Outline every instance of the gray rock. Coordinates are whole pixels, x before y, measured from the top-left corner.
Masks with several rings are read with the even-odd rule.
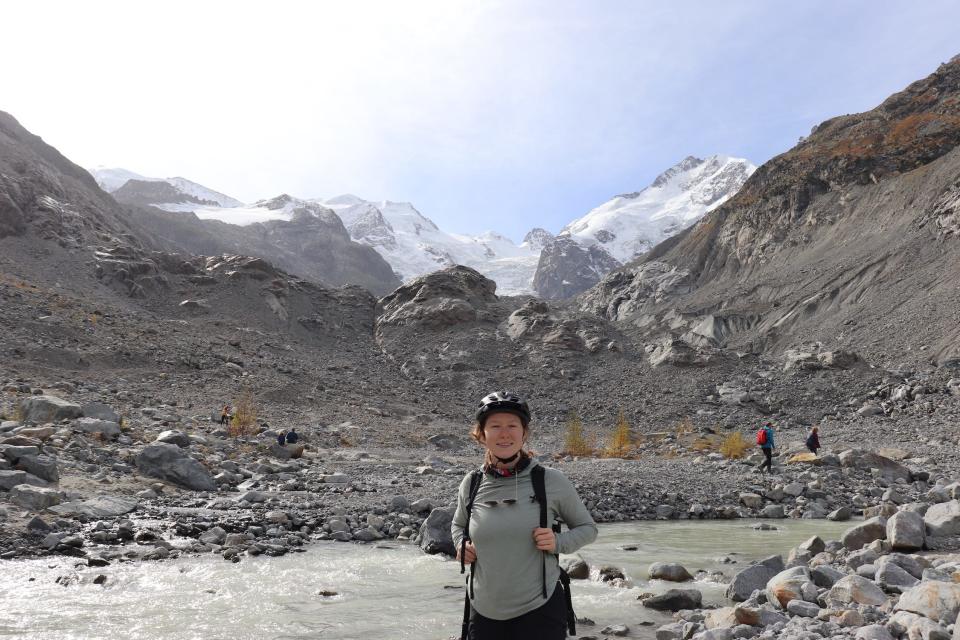
[[[772,556],[757,564],[745,568],[735,574],[726,591],[726,597],[734,601],[746,601],[754,591],[764,589],[771,578],[772,578],[785,568],[781,556]]]
[[[811,569],[811,577],[815,585],[822,588],[830,588],[838,581],[843,578],[846,574],[829,565],[820,565]]]
[[[868,520],[849,529],[843,534],[842,541],[843,545],[848,549],[853,550],[857,550],[875,540],[886,538],[886,519],[881,516],[877,516]]]
[[[200,535],[199,540],[206,544],[222,545],[226,538],[226,531],[222,528],[218,526],[215,526]]]
[[[41,487],[36,487],[26,484],[21,484],[12,488],[9,493],[9,497],[10,501],[22,507],[32,511],[42,511],[47,508],[60,503],[64,499],[64,494],[56,489]]]
[[[788,602],[786,609],[790,613],[797,616],[812,618],[816,617],[820,611],[819,605],[801,600],[795,599]]]
[[[702,595],[700,591],[692,589],[671,589],[662,594],[653,596],[642,600],[642,605],[647,608],[664,611],[678,611],[682,609],[693,609],[702,607]]]
[[[919,580],[897,565],[891,562],[887,562],[877,570],[875,580],[886,590],[898,593],[917,584]]]
[[[82,416],[115,423],[120,423],[120,417],[113,408],[108,405],[101,403],[94,402],[82,405]]]
[[[60,477],[57,463],[54,458],[44,455],[28,455],[20,457],[17,461],[16,469],[27,472],[48,482],[57,483]]]
[[[935,581],[923,582],[907,590],[902,594],[895,607],[895,611],[903,611],[915,613],[935,621],[945,620],[950,615],[954,615],[960,608],[960,584]]]
[[[852,511],[849,506],[845,506],[837,509],[826,516],[828,520],[835,521],[839,521],[841,522],[849,520],[852,516]]]
[[[83,516],[89,518],[105,518],[116,517],[133,511],[138,503],[138,499],[125,496],[117,496],[103,495],[81,501],[65,502],[48,508],[48,510],[61,516],[70,517]]]
[[[244,501],[253,504],[266,502],[270,496],[265,492],[254,490],[249,490],[242,494],[236,499],[239,501]]]
[[[36,446],[23,446],[4,444],[0,444],[0,456],[1,456],[15,463],[20,457],[28,455],[39,455],[40,449]]]
[[[579,556],[566,557],[560,560],[560,565],[567,573],[571,579],[589,579],[589,565]]]
[[[144,447],[142,451],[136,456],[136,466],[145,475],[166,480],[183,487],[190,489],[204,491],[216,491],[216,483],[208,470],[198,461],[186,455],[184,451],[177,446],[165,443],[153,443]]]
[[[880,606],[887,601],[887,597],[879,587],[871,580],[855,575],[845,577],[838,581],[831,589],[828,596],[828,600],[833,603],[839,603],[840,605],[857,604]]]
[[[894,640],[894,638],[884,625],[876,624],[862,627],[856,632],[855,639],[858,640]]]
[[[453,517],[453,510],[448,508],[435,508],[422,524],[419,532],[420,542],[420,549],[429,554],[443,553],[450,556],[455,556],[456,554],[450,529]]]
[[[792,599],[802,599],[802,589],[804,584],[810,581],[810,571],[805,567],[792,567],[778,573],[769,580],[765,588],[766,600],[781,609]]]
[[[95,418],[84,417],[78,419],[73,422],[73,427],[86,433],[96,433],[107,439],[115,439],[122,433],[118,423],[103,420]]]
[[[854,449],[842,452],[839,457],[842,466],[866,470],[878,469],[881,476],[891,481],[901,478],[909,482],[911,478],[911,471],[904,465],[872,451]]]
[[[191,440],[185,433],[175,430],[167,430],[162,432],[157,436],[156,441],[175,445],[182,448],[188,448],[191,444]]]
[[[770,504],[763,508],[759,513],[759,517],[763,518],[780,519],[785,518],[785,512],[782,504]]]
[[[924,519],[920,514],[912,511],[899,511],[888,519],[886,527],[886,537],[893,549],[906,550],[917,550],[922,549],[925,543],[926,531]]]
[[[674,582],[681,582],[693,580],[693,577],[686,568],[677,563],[669,563],[657,562],[650,565],[648,572],[649,579],[657,579]]]
[[[40,395],[26,398],[21,401],[19,406],[23,422],[40,424],[50,422],[57,422],[64,419],[72,419],[82,416],[81,406],[54,396]]]
[[[924,516],[924,520],[927,534],[933,537],[951,536],[960,534],[960,501],[956,500],[950,500],[950,501],[932,505],[927,511]]]
[[[818,536],[813,536],[802,543],[798,545],[798,549],[810,552],[811,555],[815,555],[824,551],[826,547],[825,542]]]
[[[22,471],[0,470],[0,490],[7,491],[11,490],[15,485],[23,484],[26,480],[26,472]]]

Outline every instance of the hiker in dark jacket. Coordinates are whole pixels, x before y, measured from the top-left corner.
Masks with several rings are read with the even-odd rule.
[[[772,454],[775,446],[773,426],[771,422],[766,422],[758,433],[758,443],[765,458],[763,462],[760,466],[760,471],[763,472],[765,468],[767,471],[772,473]]]
[[[501,640],[507,638],[525,638],[541,640],[561,640],[567,636],[569,608],[558,560],[559,553],[569,554],[596,539],[597,527],[569,479],[558,470],[541,466],[524,447],[530,433],[530,413],[527,403],[515,394],[504,391],[489,394],[481,402],[471,434],[485,449],[484,463],[480,471],[468,473],[460,485],[456,511],[451,526],[451,532],[458,559],[471,566],[465,605],[463,637],[472,640]],[[535,476],[543,479],[548,525],[542,525],[541,505],[536,501]],[[548,524],[559,517],[570,529],[558,533]]]
[[[821,446],[819,437],[818,428],[817,426],[813,426],[806,440],[806,445],[809,450],[815,455],[817,455],[818,450]]]
[[[279,430],[277,434],[277,441],[280,446],[284,446],[286,441],[286,434],[283,430]]]
[[[299,435],[296,433],[295,428],[291,428],[290,432],[286,434],[286,444],[293,444],[297,443],[299,439]]]

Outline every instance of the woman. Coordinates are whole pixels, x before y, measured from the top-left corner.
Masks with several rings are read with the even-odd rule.
[[[486,449],[482,471],[469,473],[460,484],[457,509],[451,527],[458,560],[470,565],[464,635],[473,640],[558,640],[566,637],[568,607],[566,594],[557,581],[562,577],[557,555],[571,553],[595,540],[598,529],[570,481],[558,470],[541,467],[523,447],[530,435],[530,413],[527,403],[514,393],[503,391],[490,394],[481,401],[471,435]],[[533,478],[542,473],[545,491],[548,523],[561,518],[570,529],[560,534],[543,525],[540,505],[536,500]],[[471,487],[476,492],[471,501]]]
[[[818,450],[821,446],[819,438],[818,428],[817,426],[813,426],[807,438],[806,443],[807,448],[816,456]]]

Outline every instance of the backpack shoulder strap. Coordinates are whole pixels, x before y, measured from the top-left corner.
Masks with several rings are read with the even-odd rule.
[[[461,541],[460,556],[461,574],[465,573],[465,557],[466,543],[469,539],[469,527],[471,516],[472,508],[483,477],[483,470],[476,470],[471,475],[470,484],[466,506],[466,523],[464,529],[464,534]],[[470,617],[471,604],[470,606],[473,572],[473,566],[472,564],[468,583],[465,587],[465,594],[464,609],[461,633],[461,640],[468,640]]]
[[[531,479],[533,487],[535,499],[539,503],[540,511],[540,527],[544,528],[548,527],[548,515],[545,482],[545,471],[542,466],[538,465],[531,470]]]

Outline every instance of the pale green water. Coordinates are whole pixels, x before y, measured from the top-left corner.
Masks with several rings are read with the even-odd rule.
[[[75,559],[63,558],[0,563],[0,636],[49,640],[135,639],[152,640],[171,638],[212,640],[333,638],[345,640],[400,639],[439,640],[458,635],[464,597],[458,563],[435,556],[426,556],[410,545],[391,544],[386,548],[340,543],[318,543],[305,552],[277,558],[248,558],[235,565],[215,555],[155,563],[116,564],[100,569],[74,568]],[[598,633],[604,624],[622,623],[632,627],[631,637],[653,637],[654,628],[670,618],[642,608],[636,598],[643,591],[659,592],[676,585],[646,581],[646,568],[654,561],[680,562],[690,570],[722,570],[729,576],[755,558],[784,552],[812,535],[835,539],[850,525],[820,520],[773,520],[779,531],[753,531],[751,520],[698,522],[680,521],[601,525],[599,539],[580,554],[593,566],[607,564],[621,566],[634,588],[615,587],[594,581],[573,581],[574,607],[579,617],[595,619],[597,627],[578,627],[579,634]],[[697,582],[707,601],[722,601],[723,586]],[[66,587],[54,583],[58,576],[76,573],[82,582]],[[722,565],[717,558],[732,553],[739,563]],[[108,576],[106,586],[91,584],[99,573]],[[322,590],[334,590],[340,595],[326,598],[316,594]],[[619,545],[638,545],[638,551],[621,551]],[[657,623],[647,627],[637,626],[643,620]]]

